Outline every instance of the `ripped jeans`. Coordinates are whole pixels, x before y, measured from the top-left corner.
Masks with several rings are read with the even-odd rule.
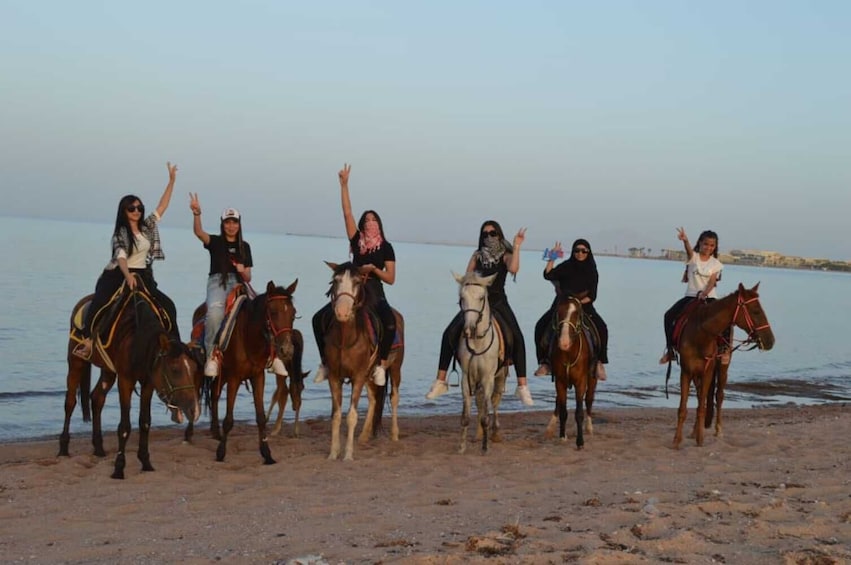
[[[222,286],[222,274],[213,274],[209,275],[207,286],[206,309],[204,342],[207,359],[209,359],[212,354],[220,327],[224,319],[226,300],[228,295],[231,291],[238,283],[238,279],[236,273],[230,273],[224,276],[227,276],[225,287]]]

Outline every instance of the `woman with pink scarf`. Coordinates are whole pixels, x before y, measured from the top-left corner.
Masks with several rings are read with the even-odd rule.
[[[351,166],[345,163],[343,168],[338,174],[341,190],[341,200],[347,236],[349,240],[353,264],[359,267],[371,295],[377,299],[373,307],[383,326],[378,351],[380,361],[373,373],[373,379],[377,386],[383,386],[386,381],[385,371],[388,365],[388,358],[396,331],[396,319],[384,293],[383,284],[394,285],[396,275],[395,262],[395,255],[392,245],[385,238],[382,221],[377,213],[372,210],[364,211],[356,225],[353,214],[349,194],[348,182]],[[330,303],[317,312],[313,318],[314,335],[320,354],[321,362],[314,379],[315,383],[323,382],[328,377],[324,355],[324,332],[333,315]]]

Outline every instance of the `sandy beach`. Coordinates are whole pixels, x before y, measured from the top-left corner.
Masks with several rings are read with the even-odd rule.
[[[391,442],[387,433],[356,449],[354,462],[327,461],[330,440],[329,419],[303,421],[301,438],[292,438],[290,422],[270,443],[277,465],[261,465],[255,426],[239,425],[232,433],[226,462],[215,462],[216,442],[209,437],[204,417],[193,444],[185,444],[178,429],[162,429],[152,432],[151,453],[156,472],[142,473],[135,457],[138,436],[134,428],[125,481],[110,479],[116,447],[115,432],[107,434],[107,458],[94,458],[87,433],[73,436],[70,458],[56,458],[57,440],[0,444],[0,561],[36,563],[214,563],[393,563],[840,563],[851,562],[851,413],[845,404],[726,410],[723,437],[708,436],[703,448],[688,439],[680,450],[671,449],[676,409],[609,409],[597,411],[595,429],[580,452],[570,438],[566,443],[543,438],[550,412],[542,410],[505,414],[501,419],[504,438],[483,457],[473,442],[465,455],[458,454],[459,417],[401,418],[401,441]],[[76,417],[75,429],[86,429]]]

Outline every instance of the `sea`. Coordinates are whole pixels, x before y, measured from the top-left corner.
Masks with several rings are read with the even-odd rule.
[[[0,221],[0,238],[7,243],[6,264],[0,275],[0,441],[9,442],[58,437],[63,425],[67,366],[66,353],[70,310],[79,298],[93,291],[97,277],[109,259],[112,224],[9,217]],[[732,358],[725,406],[741,408],[798,404],[815,404],[851,401],[851,274],[726,265],[718,291],[721,295],[733,292],[740,282],[749,288],[759,283],[760,298],[777,339],[772,351],[737,351]],[[684,292],[681,263],[660,260],[597,256],[600,279],[596,308],[610,326],[608,380],[598,385],[595,407],[676,407],[678,402],[678,373],[675,367],[666,396],[666,367],[657,364],[664,347],[662,315]],[[451,273],[464,271],[476,242],[465,246],[395,241],[397,280],[385,290],[391,304],[405,316],[406,346],[402,375],[400,415],[413,416],[461,414],[461,393],[457,386],[434,402],[423,398],[435,376],[442,330],[458,309],[458,287]],[[298,279],[295,302],[299,315],[295,326],[305,335],[304,369],[312,372],[306,380],[301,419],[328,418],[332,409],[327,385],[311,382],[319,359],[309,319],[325,303],[331,272],[324,261],[341,262],[348,260],[347,240],[339,238],[245,231],[244,238],[251,243],[254,261],[253,286],[261,293],[269,280],[285,286]],[[160,228],[166,260],[155,262],[155,276],[161,289],[175,301],[182,335],[189,336],[192,310],[204,301],[209,257],[192,232],[190,218],[182,226],[167,216]],[[537,365],[532,341],[535,322],[551,303],[554,289],[543,277],[542,250],[522,249],[519,275],[506,283],[507,295],[526,336],[529,382],[537,411],[554,407],[554,387],[549,377],[531,377]],[[119,420],[117,391],[111,391],[104,410],[104,433],[115,429]],[[239,421],[254,421],[251,395],[243,386],[238,394],[235,417]],[[516,383],[512,370],[501,409],[507,412],[526,410],[512,394]],[[70,426],[74,436],[91,433],[78,405]],[[174,428],[163,405],[155,399],[153,425]],[[274,375],[266,376],[266,407],[274,390]],[[583,234],[565,233],[561,240],[570,241]],[[136,428],[138,403],[134,402],[132,421]],[[450,383],[456,386],[461,375],[450,373]],[[291,423],[293,414],[288,408],[284,423]],[[361,412],[365,415],[366,397],[361,398]],[[349,408],[347,390],[343,409]],[[205,414],[198,425],[204,428]]]

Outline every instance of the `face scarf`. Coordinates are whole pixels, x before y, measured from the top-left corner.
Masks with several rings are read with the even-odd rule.
[[[364,255],[379,250],[383,242],[378,222],[374,220],[367,220],[364,224],[364,229],[361,231],[359,241],[359,251],[361,255]]]
[[[484,237],[483,246],[478,250],[479,258],[483,266],[488,268],[492,267],[502,259],[506,251],[501,238],[493,237]]]

